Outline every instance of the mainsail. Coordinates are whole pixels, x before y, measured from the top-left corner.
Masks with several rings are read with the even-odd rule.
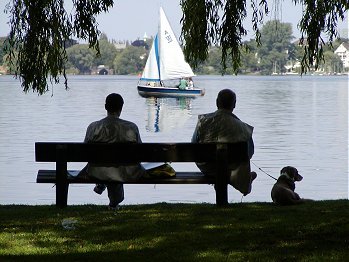
[[[178,79],[182,77],[190,77],[195,76],[190,66],[185,60],[182,50],[176,38],[170,25],[162,8],[160,6],[160,18],[158,32],[153,42],[146,65],[140,80],[151,81],[158,81],[165,80]]]

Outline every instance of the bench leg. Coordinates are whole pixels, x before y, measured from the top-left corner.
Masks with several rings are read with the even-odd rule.
[[[228,185],[226,184],[222,184],[218,183],[215,185],[216,197],[216,205],[219,206],[227,206],[228,204]]]
[[[67,178],[67,162],[63,161],[59,161],[61,162],[56,162],[56,206],[63,208],[67,206],[68,193],[68,189],[69,185]],[[65,152],[60,149],[57,154],[61,156],[63,155],[64,157],[64,153]]]
[[[219,206],[227,206],[228,204],[228,178],[230,174],[228,167],[228,155],[227,146],[225,145],[218,144],[217,147],[217,152],[216,159],[217,167],[216,182],[215,186],[216,194],[216,204]]]
[[[69,184],[68,183],[64,184],[57,183],[56,186],[56,206],[62,208],[67,207],[68,193]]]

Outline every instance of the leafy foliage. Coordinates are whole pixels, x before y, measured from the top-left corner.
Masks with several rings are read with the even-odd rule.
[[[289,52],[295,48],[291,42],[293,38],[292,33],[292,25],[289,23],[282,23],[277,20],[272,20],[274,21],[269,21],[262,27],[261,32],[261,45],[258,49],[258,55],[261,61],[260,70],[265,74],[269,74],[276,69],[271,67],[278,65],[278,71],[283,71],[284,66],[289,58]]]
[[[300,29],[302,34],[301,39],[301,43],[303,43],[305,52],[302,62],[302,71],[306,71],[311,65],[315,65],[316,69],[319,65],[320,61],[324,60],[324,48],[325,42],[322,36],[323,32],[328,37],[330,45],[332,45],[332,43],[338,35],[337,26],[339,19],[344,20],[345,18],[345,14],[349,7],[349,2],[346,0],[335,1],[335,0],[294,0],[295,3],[303,3],[305,7],[302,18],[299,24]]]
[[[106,35],[102,33],[99,39],[99,43],[100,55],[96,57],[95,56],[94,63],[96,65],[104,65],[111,68],[113,65],[113,61],[116,55],[117,51],[114,45],[108,41],[108,39]]]
[[[89,49],[88,45],[84,44],[82,45],[75,45],[67,49],[67,56],[71,65],[78,70],[80,74],[88,74],[91,72],[91,68],[93,63],[94,57],[93,53],[91,49]]]
[[[115,58],[114,64],[114,68],[117,74],[123,75],[128,74],[131,72],[137,72],[137,73],[141,72],[145,65],[146,59],[146,51],[144,47],[128,46],[127,48],[123,50],[123,52]]]
[[[14,48],[10,50],[9,55],[10,60],[18,63],[14,66],[16,76],[20,76],[23,80],[22,84],[24,91],[28,91],[31,87],[36,90],[41,94],[47,90],[46,77],[50,71],[53,79],[58,83],[58,74],[62,73],[65,74],[63,63],[66,58],[64,46],[64,41],[69,39],[70,31],[70,23],[66,12],[63,6],[63,0],[59,1],[14,1],[14,5],[11,10],[12,16],[10,23],[12,25],[8,40],[10,46]],[[14,53],[15,49],[18,53]]]
[[[220,45],[222,48],[222,65],[225,70],[227,66],[226,61],[228,54],[232,59],[234,72],[236,73],[241,63],[241,48],[243,45],[242,38],[248,33],[242,24],[247,16],[246,0],[229,0],[225,1],[217,0],[207,0],[203,1],[191,0],[182,0],[181,3],[183,12],[182,23],[182,33],[181,38],[185,44],[184,47],[184,53],[187,60],[195,67],[201,62],[207,59],[208,53],[208,49],[210,45]],[[259,0],[258,6],[255,0],[251,2],[253,28],[256,34],[256,40],[260,44],[260,34],[258,25],[263,20],[263,16],[268,12],[267,0]]]
[[[319,66],[319,67],[323,72],[328,73],[340,73],[343,69],[343,64],[339,56],[335,54],[331,51],[324,51],[324,62],[320,63]]]
[[[3,50],[4,44],[6,38],[4,37],[0,37],[0,63],[1,65],[4,58],[5,54]]]
[[[47,77],[52,82],[59,83],[59,75],[63,74],[67,88],[67,80],[65,72],[65,65],[67,58],[65,43],[73,36],[88,40],[89,46],[95,49],[99,53],[98,37],[99,33],[95,16],[103,11],[107,11],[113,4],[113,0],[72,0],[75,7],[73,14],[68,14],[64,7],[64,0],[44,0],[40,1],[22,0],[13,0],[12,5],[7,6],[7,10],[13,15],[10,20],[11,28],[8,40],[9,44],[5,51],[9,54],[9,58],[15,71],[15,75],[21,79],[23,90],[26,92],[31,89],[41,94],[48,90]]]
[[[65,72],[67,60],[66,46],[73,37],[87,40],[89,47],[95,50],[98,56],[100,53],[98,37],[100,33],[96,20],[96,16],[112,7],[114,0],[72,0],[74,6],[70,14],[65,9],[64,0],[42,0],[38,1],[24,0],[12,0],[12,4],[7,6],[7,10],[11,15],[10,21],[11,29],[5,48],[6,56],[10,63],[10,68],[22,82],[24,92],[31,90],[42,94],[48,90],[48,81],[58,83],[60,74],[64,76],[66,88],[67,86],[67,78]],[[184,44],[184,51],[186,59],[195,67],[206,60],[211,46],[220,46],[222,51],[221,62],[224,71],[227,67],[228,63],[232,63],[233,72],[237,73],[242,61],[241,57],[249,47],[241,41],[246,34],[244,22],[250,11],[257,45],[261,45],[261,34],[259,27],[262,23],[265,15],[269,13],[267,0],[251,0],[249,9],[246,0],[180,0],[183,12],[181,38]],[[338,21],[344,19],[349,6],[349,2],[345,0],[293,0],[294,5],[303,5],[303,14],[299,25],[302,35],[301,40],[304,50],[302,62],[302,72],[306,72],[313,64],[317,68],[324,58],[325,42],[323,38],[324,34],[328,37],[330,46],[338,34],[337,27]],[[274,0],[272,4],[279,5],[283,2],[279,0]]]
[[[224,70],[226,67],[226,59],[228,55],[232,58],[233,63],[233,67],[236,72],[240,65],[241,55],[242,38],[246,33],[243,23],[247,13],[246,0],[203,0],[199,1],[193,0],[182,0],[181,3],[183,12],[182,23],[182,39],[185,44],[184,52],[187,59],[195,67],[207,58],[209,45],[214,44],[219,44],[222,48],[222,63]],[[349,3],[347,0],[293,0],[294,4],[302,5],[304,10],[302,18],[299,24],[302,35],[301,40],[304,50],[304,55],[302,61],[302,72],[306,72],[314,63],[316,69],[322,59],[323,61],[323,50],[325,43],[323,39],[323,34],[327,35],[329,40],[330,45],[336,36],[338,36],[337,25],[339,19],[343,20],[348,9]],[[261,33],[258,28],[264,17],[269,11],[267,1],[261,0],[252,0],[251,3],[253,28],[255,32],[257,44],[260,44]],[[282,4],[282,1],[273,1],[277,5]]]

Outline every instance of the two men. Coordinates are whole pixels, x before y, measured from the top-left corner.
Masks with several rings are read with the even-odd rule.
[[[252,136],[253,131],[253,127],[243,122],[236,116],[232,113],[236,104],[236,96],[234,92],[228,89],[221,90],[216,98],[217,111],[208,114],[200,115],[197,125],[192,138],[192,143],[217,142],[238,142],[247,141],[249,145],[249,157],[251,158],[254,152],[254,148]],[[85,143],[107,143],[126,142],[141,143],[138,127],[133,123],[119,118],[121,113],[124,101],[119,94],[112,93],[106,97],[105,108],[107,112],[107,116],[101,120],[93,122],[88,126],[85,139]],[[126,180],[137,179],[145,173],[144,169],[140,164],[124,166],[105,166],[89,163],[87,167],[87,175],[108,182],[107,186],[110,208],[115,209],[124,198],[124,192],[122,182]],[[251,193],[251,186],[252,182],[257,176],[255,172],[250,172],[250,165],[249,161],[238,165],[232,163],[230,167],[231,172],[229,180],[231,185],[245,195]],[[212,176],[216,176],[216,166],[206,163],[197,163],[198,166],[205,175]],[[104,185],[96,185],[95,192],[101,194],[105,188]]]

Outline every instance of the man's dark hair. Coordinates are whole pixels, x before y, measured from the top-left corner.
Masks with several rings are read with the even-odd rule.
[[[116,112],[121,112],[124,102],[124,101],[121,95],[114,93],[110,93],[106,98],[105,105],[105,109],[109,112],[115,113]]]
[[[219,92],[216,100],[216,104],[218,109],[223,109],[232,110],[235,108],[236,102],[236,95],[232,90],[228,89],[224,89]]]

